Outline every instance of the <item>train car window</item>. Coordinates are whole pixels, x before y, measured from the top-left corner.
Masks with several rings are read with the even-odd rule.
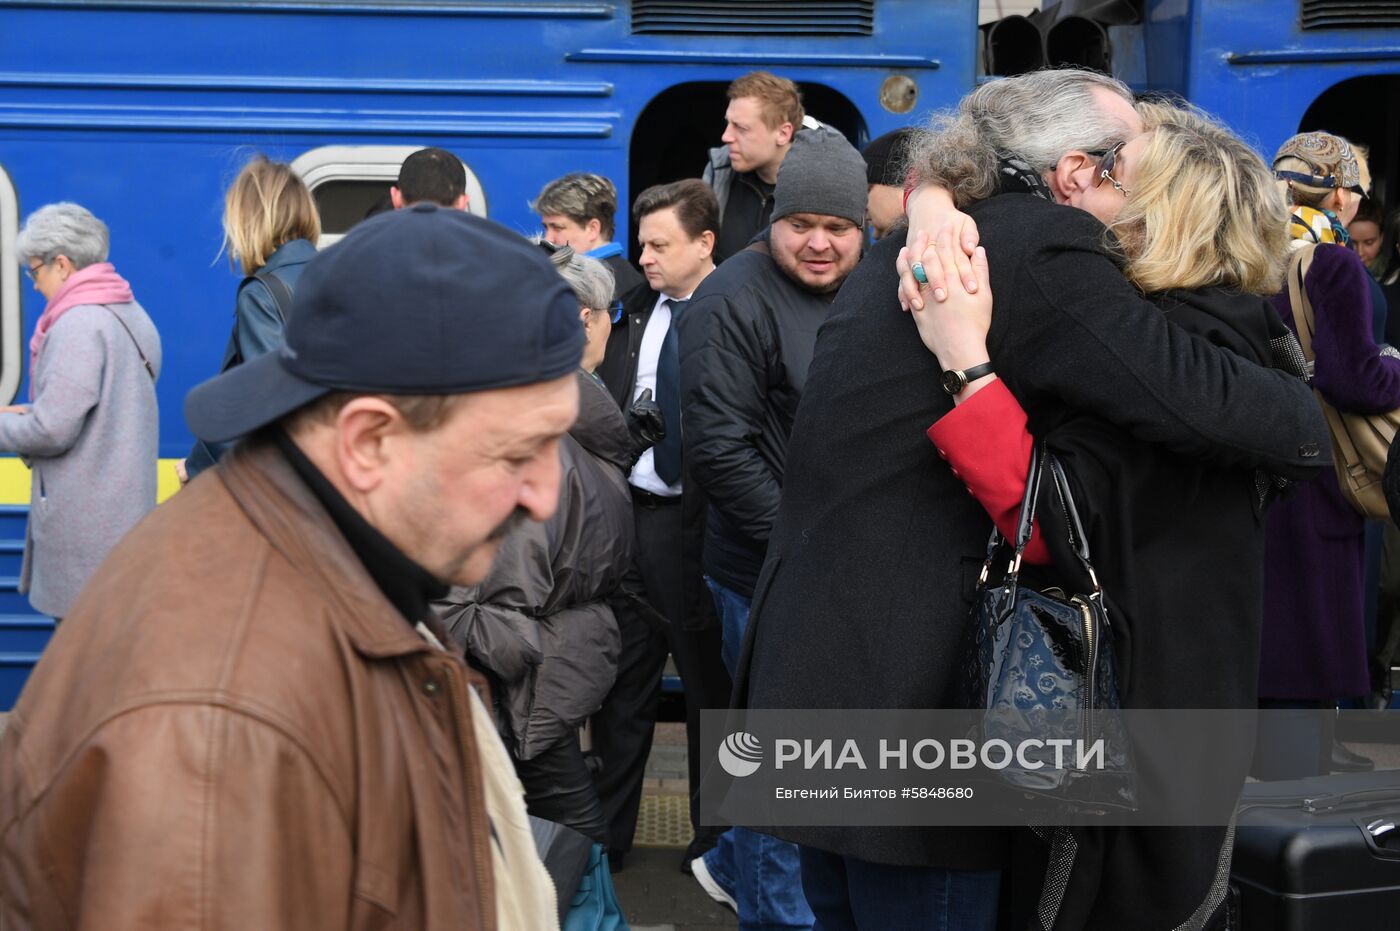
[[[18,199],[12,181],[4,169],[0,167],[0,403],[10,404],[18,392],[23,369],[21,346],[22,315],[21,300],[22,276],[15,251],[19,225]]]
[[[320,211],[323,231],[318,245],[323,248],[336,242],[357,223],[380,209],[389,209],[389,190],[396,180],[403,160],[421,146],[368,146],[327,146],[308,151],[294,160],[292,166],[308,185]],[[485,218],[488,214],[485,192],[471,167],[463,162],[467,181],[468,211]]]

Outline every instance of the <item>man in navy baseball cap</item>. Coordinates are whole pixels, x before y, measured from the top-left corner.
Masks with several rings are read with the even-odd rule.
[[[391,915],[411,927],[549,927],[557,921],[553,887],[536,854],[514,771],[477,691],[482,684],[434,621],[427,605],[453,582],[472,584],[485,576],[500,538],[515,520],[545,520],[555,509],[560,480],[559,441],[576,417],[583,333],[574,296],[542,251],[507,229],[457,211],[421,205],[369,219],[309,263],[297,290],[283,348],[231,370],[191,391],[185,413],[196,436],[212,442],[242,437],[232,450],[129,533],[92,577],[26,687],[0,749],[0,849],[15,867],[0,877],[0,901],[30,903],[34,925],[340,927]]]
[[[573,421],[574,373],[580,362],[583,338],[572,293],[538,248],[500,226],[464,213],[421,204],[366,221],[308,265],[297,291],[283,348],[230,370],[192,390],[186,401],[186,420],[199,439],[222,442],[280,423],[271,433],[294,459],[303,452],[354,509],[392,521],[380,531],[441,581],[472,585],[488,570],[501,521],[529,513],[542,521],[553,510],[554,482],[546,483],[547,500],[516,500],[504,514],[484,507],[462,485],[473,473],[453,465],[437,475],[420,467],[455,435],[439,428],[460,420],[476,440],[491,439],[523,462],[513,438],[484,436],[477,421],[502,404],[500,425],[520,428],[541,441],[537,464],[557,471],[554,443]],[[360,463],[336,458],[340,446],[360,440],[359,427],[401,431],[407,439],[390,443],[406,453],[404,473],[360,474]],[[473,412],[469,419],[448,416],[449,408]]]

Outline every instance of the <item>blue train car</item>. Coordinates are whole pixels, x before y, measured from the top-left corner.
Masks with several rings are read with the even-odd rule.
[[[569,170],[597,171],[615,180],[623,205],[645,185],[697,174],[722,129],[725,86],[740,73],[763,67],[799,81],[809,112],[861,142],[948,105],[1004,67],[1073,62],[1108,69],[1138,89],[1175,92],[1221,116],[1266,153],[1299,129],[1327,128],[1370,146],[1377,193],[1393,200],[1400,194],[1400,0],[1066,0],[1029,22],[1016,16],[978,28],[979,4],[966,0],[132,0],[0,0],[0,404],[25,391],[25,343],[44,302],[26,284],[12,253],[21,216],[44,203],[66,199],[84,203],[111,226],[113,259],[159,326],[167,353],[161,384],[161,495],[175,492],[173,462],[190,448],[180,403],[189,388],[215,372],[231,321],[236,274],[219,255],[222,192],[253,150],[293,163],[314,190],[330,244],[386,192],[404,155],[434,144],[456,153],[468,168],[472,210],[527,233],[537,227],[528,202],[547,181]],[[0,455],[0,710],[9,706],[51,629],[14,590],[30,486],[23,463]],[[626,215],[619,215],[618,239],[630,243]]]
[[[79,0],[0,0],[0,398],[5,403],[25,390],[25,343],[44,301],[24,283],[12,251],[22,215],[48,202],[74,199],[91,209],[112,228],[112,259],[158,325],[166,348],[161,382],[161,494],[175,491],[173,464],[191,445],[180,411],[187,389],[216,372],[230,326],[237,275],[220,256],[222,193],[253,149],[294,163],[317,195],[329,244],[386,192],[405,154],[427,144],[455,152],[470,170],[472,210],[523,232],[538,228],[528,202],[548,180],[573,169],[600,172],[616,181],[622,203],[651,183],[697,174],[722,131],[726,83],[746,71],[765,67],[800,82],[809,111],[861,142],[955,101],[971,84],[975,71],[976,5],[969,2],[927,3],[922,0],[773,0],[750,4],[702,0]],[[17,459],[0,459],[0,709],[9,707],[48,630],[15,591],[29,474]],[[619,240],[630,241],[626,216],[619,216]]]
[[[1369,148],[1375,194],[1384,202],[1394,202],[1400,192],[1400,3],[1335,0],[1151,0],[1146,11],[1146,83],[1151,88],[1173,91],[1221,117],[1269,156],[1289,135],[1317,128],[1340,134]]]

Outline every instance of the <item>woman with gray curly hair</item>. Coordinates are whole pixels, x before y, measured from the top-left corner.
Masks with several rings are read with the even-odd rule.
[[[156,328],[108,258],[108,227],[84,207],[66,202],[44,206],[28,217],[17,239],[18,258],[47,302],[30,341],[29,404],[0,407],[0,451],[19,455],[32,469],[31,503],[20,586],[35,609],[61,620],[111,547],[155,505],[158,421],[155,382],[161,366],[161,344]]]
[[[639,453],[622,412],[593,370],[602,359],[610,329],[609,307],[614,287],[612,272],[599,260],[577,254],[569,247],[540,242],[576,297],[587,340],[578,374],[579,416],[559,445],[561,472],[558,506],[547,522],[516,521],[506,532],[489,575],[474,587],[455,586],[434,608],[447,630],[491,681],[500,729],[525,792],[529,814],[576,830],[594,841],[589,869],[595,876],[604,859],[608,822],[581,747],[578,729],[600,706],[615,682],[622,640],[612,605],[632,561],[634,545],[632,500],[627,477]],[[560,901],[569,902],[574,890],[560,888]]]
[[[579,303],[581,320],[585,330],[586,342],[580,367],[592,374],[603,360],[611,330],[614,278],[611,270],[600,260],[576,253],[568,246],[558,247],[551,254],[551,261],[570,287]]]

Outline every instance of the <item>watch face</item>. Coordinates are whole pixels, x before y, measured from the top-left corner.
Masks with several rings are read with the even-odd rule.
[[[962,372],[954,370],[944,371],[942,378],[944,391],[950,395],[957,395],[967,384]]]

